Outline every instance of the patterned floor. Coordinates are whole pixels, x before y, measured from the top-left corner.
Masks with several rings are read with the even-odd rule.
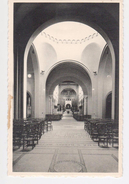
[[[28,147],[23,153],[22,149],[20,150],[14,151],[13,156],[13,171],[16,172],[99,172],[105,172],[103,173],[112,172],[118,172],[118,150],[114,148],[100,148],[97,143],[91,140],[88,133],[84,129],[84,122],[79,122],[73,119],[73,117],[68,117],[66,116],[60,121],[53,122],[53,131],[50,131],[44,134],[40,140],[38,145],[32,150]]]

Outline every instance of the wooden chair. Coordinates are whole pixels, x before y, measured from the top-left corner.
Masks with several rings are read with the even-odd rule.
[[[23,135],[23,150],[25,150],[25,148],[31,146],[33,150],[34,146],[35,147],[37,139],[33,138],[35,137],[27,136],[27,137]]]
[[[13,149],[17,148],[15,147],[20,148],[22,144],[22,139],[23,127],[23,123],[22,123],[18,121],[14,121],[13,126]]]
[[[49,131],[53,130],[53,128],[52,121],[49,119],[47,119],[46,122],[47,131]]]
[[[98,130],[98,126],[97,122],[93,122],[95,123],[92,123],[91,127],[90,136],[93,141],[98,141],[98,135],[99,137]]]
[[[98,126],[98,146],[102,147],[106,147],[107,149],[108,145],[108,142],[109,138],[107,134],[107,124],[105,123],[99,123]]]
[[[38,140],[39,138],[37,132],[37,126],[36,128],[37,125],[33,123],[29,122],[28,122],[25,127],[24,133],[22,134],[23,142],[23,150],[25,150],[25,148],[31,146],[33,150],[33,148],[34,148],[37,143],[38,145]]]
[[[117,148],[119,147],[119,140],[118,133],[118,129],[113,129],[112,138],[112,147]]]

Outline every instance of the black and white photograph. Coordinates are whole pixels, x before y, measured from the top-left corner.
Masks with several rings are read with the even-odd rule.
[[[54,176],[113,176],[118,177],[122,175],[122,79],[122,21],[122,0],[104,1],[71,1],[67,2],[41,1],[29,1],[9,0],[9,14],[10,18],[9,25],[9,57],[8,72],[9,76],[8,81],[9,87],[8,110],[8,174],[14,176],[25,176],[38,175],[43,176],[52,174]]]

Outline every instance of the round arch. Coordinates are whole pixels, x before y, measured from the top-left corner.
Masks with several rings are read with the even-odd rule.
[[[77,94],[76,88],[75,90],[73,87],[68,88],[68,87],[64,88],[60,91],[61,95],[63,91],[68,90],[72,90],[76,93],[74,94]]]
[[[111,54],[113,63],[113,67],[115,71],[115,54],[113,46],[107,34],[106,33],[101,27],[94,23],[90,21],[88,21],[85,19],[85,15],[83,18],[82,16],[78,17],[74,17],[74,15],[73,15],[69,18],[64,18],[63,16],[57,19],[58,18],[54,18],[47,21],[37,28],[31,36],[26,46],[24,54],[24,105],[26,102],[26,92],[25,94],[26,86],[26,62],[29,49],[32,43],[35,38],[42,30],[55,23],[66,21],[71,21],[80,22],[85,24],[88,25],[93,28],[101,34],[106,41],[109,47]],[[115,82],[115,73],[113,79]],[[26,112],[26,109],[24,109],[24,112]]]
[[[39,66],[39,62],[37,52],[35,47],[33,43],[32,46],[30,48],[29,52],[31,60],[33,66],[34,78],[34,82],[33,87],[34,85],[33,100],[33,111],[34,115],[32,116],[37,117],[39,116],[39,78],[40,80],[39,73],[40,69]],[[26,85],[27,87],[27,84]]]
[[[60,74],[60,77],[59,77],[52,83],[51,88],[51,94],[52,94],[55,87],[55,86],[61,82],[62,82],[68,79],[73,81],[79,84],[82,88],[85,95],[89,94],[88,93],[88,90],[86,84],[86,80],[84,83],[83,80],[84,82],[83,76],[85,76],[85,78],[90,86],[89,93],[90,96],[92,96],[91,92],[90,92],[92,88],[92,79],[93,75],[91,73],[87,68],[86,66],[85,66],[81,63],[77,61],[73,60],[65,60],[58,62],[53,65],[46,73],[45,78],[45,86],[47,86],[48,79],[50,78],[50,74],[52,74],[52,72],[56,69],[63,66],[63,67],[75,69],[76,66],[76,70],[79,70],[79,74],[81,75],[76,75],[74,72],[72,75],[70,71],[68,75],[67,71],[65,76],[62,76],[61,74],[66,72],[64,71]],[[48,93],[47,89],[46,87],[46,90]]]
[[[106,96],[109,91],[112,91],[112,109],[111,116],[113,120],[115,117],[115,111],[114,113],[115,109],[115,80],[114,82],[115,76],[115,68],[113,67],[113,63],[110,50],[108,46],[109,45],[106,45],[103,50],[102,54],[101,55],[100,61],[98,69],[98,95],[99,113],[98,111],[99,116],[104,118],[105,116],[105,100]],[[111,69],[110,74],[108,74],[106,74],[106,69],[111,67]],[[99,91],[100,91],[102,90],[104,94],[100,95]],[[107,63],[109,65],[108,63],[110,63],[111,66],[109,67],[107,67]],[[107,85],[109,87],[106,87]],[[109,75],[109,79],[108,76],[108,75]],[[107,75],[107,77],[105,76]],[[106,86],[105,85],[106,83]]]
[[[84,94],[87,95],[88,95],[88,91],[87,88],[84,83],[80,80],[74,77],[68,76],[66,78],[62,77],[58,79],[52,84],[51,88],[47,91],[45,91],[49,93],[49,95],[52,95],[54,90],[57,85],[65,80],[71,79],[75,82],[79,84],[82,88]],[[89,96],[92,96],[92,93],[89,93]]]
[[[93,75],[87,67],[82,63],[76,60],[67,59],[65,60],[58,61],[46,71],[45,80],[49,77],[48,76],[52,70],[60,64],[70,62],[68,63],[72,62],[70,63],[75,63],[79,66],[83,68],[81,69],[84,69],[87,73],[89,76],[91,80],[91,84],[92,83],[92,79]]]
[[[83,90],[83,94],[88,97],[88,110],[89,114],[91,114],[92,106],[92,82],[91,78],[88,73],[86,69],[81,65],[77,63],[79,62],[73,61],[72,62],[67,60],[68,61],[59,62],[54,65],[46,74],[45,80],[46,82],[45,89],[46,87],[46,109],[47,113],[50,113],[50,104],[48,108],[48,106],[50,98],[48,97],[52,97],[53,93],[54,90],[56,86],[64,81],[72,81],[81,86],[82,90]]]

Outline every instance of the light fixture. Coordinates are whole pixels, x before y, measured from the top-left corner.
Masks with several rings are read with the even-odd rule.
[[[33,76],[30,74],[28,74],[28,78],[31,78]]]
[[[93,71],[94,75],[97,75],[97,72],[95,71]]]
[[[45,71],[41,70],[40,74],[43,75]]]

